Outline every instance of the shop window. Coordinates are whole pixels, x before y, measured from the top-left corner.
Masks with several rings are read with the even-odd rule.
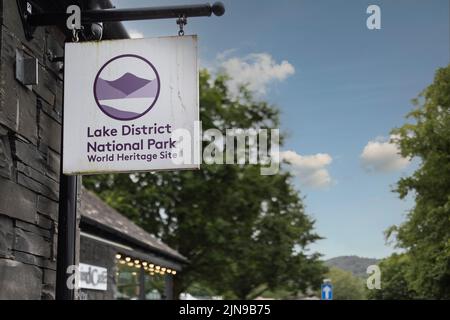
[[[164,276],[157,274],[152,275],[146,272],[145,277],[145,292],[146,300],[158,300],[165,299],[164,295],[165,289],[165,281]]]
[[[160,300],[165,299],[165,288],[166,284],[165,277],[168,275],[172,276],[176,274],[176,272],[161,266],[155,265],[149,262],[141,261],[128,257],[123,257],[119,254],[116,255],[117,270],[116,275],[116,284],[117,290],[116,295],[116,299],[123,300],[138,300],[140,297],[140,288],[141,272],[143,272],[143,282],[144,295],[146,300]]]
[[[134,267],[131,267],[127,265],[123,265],[119,264],[117,267],[116,280],[117,291],[116,295],[116,299],[123,300],[135,300],[139,299],[139,274],[140,270]]]

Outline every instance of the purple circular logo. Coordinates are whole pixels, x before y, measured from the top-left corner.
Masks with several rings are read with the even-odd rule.
[[[97,74],[94,84],[94,97],[99,108],[103,113],[112,118],[123,121],[132,120],[141,117],[151,110],[158,99],[160,91],[160,79],[157,70],[149,61],[142,57],[137,55],[128,54],[118,56],[110,60],[104,64]]]

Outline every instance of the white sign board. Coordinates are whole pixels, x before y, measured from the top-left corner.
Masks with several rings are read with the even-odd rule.
[[[82,289],[86,289],[106,291],[107,289],[107,269],[105,268],[90,265],[81,263],[79,265],[80,278],[79,279],[79,287]]]
[[[67,43],[65,49],[63,168],[64,174],[80,174],[187,169],[199,169],[198,143],[201,139],[197,121],[199,120],[199,92],[196,36],[148,38],[76,43]],[[187,163],[174,160],[179,155],[175,146],[179,142],[172,137],[175,130],[184,130],[189,133],[191,148],[191,161]]]

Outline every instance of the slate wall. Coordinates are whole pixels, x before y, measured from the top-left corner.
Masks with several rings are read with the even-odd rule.
[[[58,207],[60,158],[60,141],[63,81],[59,63],[51,63],[46,55],[50,52],[60,57],[63,53],[64,34],[53,28],[38,28],[32,41],[26,41],[15,0],[0,0],[0,193],[0,299],[54,299],[56,268]],[[37,58],[39,62],[39,84],[29,89],[15,80],[15,64],[16,50],[22,50],[26,55]]]

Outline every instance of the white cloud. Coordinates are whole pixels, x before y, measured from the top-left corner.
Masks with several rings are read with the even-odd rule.
[[[239,92],[239,87],[243,85],[248,85],[249,90],[261,96],[266,95],[268,88],[268,86],[274,82],[284,80],[295,73],[295,67],[285,60],[278,64],[269,53],[253,53],[241,58],[239,57],[229,57],[236,51],[233,49],[227,50],[217,56],[219,63],[219,69],[229,75],[231,79],[227,84],[232,95],[237,96]]]
[[[303,156],[298,154],[294,151],[285,151],[280,153],[280,159],[286,161],[291,164],[294,174],[299,178],[301,183],[307,186],[318,188],[323,188],[332,184],[332,179],[327,169],[327,167],[331,164],[333,159],[330,155],[321,153],[313,155],[309,155]]]
[[[218,60],[222,61],[229,57],[238,50],[236,48],[233,48],[225,50],[224,51],[216,55]]]
[[[143,33],[137,30],[133,29],[129,29],[128,32],[130,36],[130,38],[135,39],[143,38],[144,37]]]
[[[391,134],[390,139],[381,137],[368,142],[360,156],[363,167],[368,171],[385,172],[390,172],[406,168],[409,164],[410,160],[401,156],[399,152],[400,152],[398,145],[394,142],[399,137]]]

